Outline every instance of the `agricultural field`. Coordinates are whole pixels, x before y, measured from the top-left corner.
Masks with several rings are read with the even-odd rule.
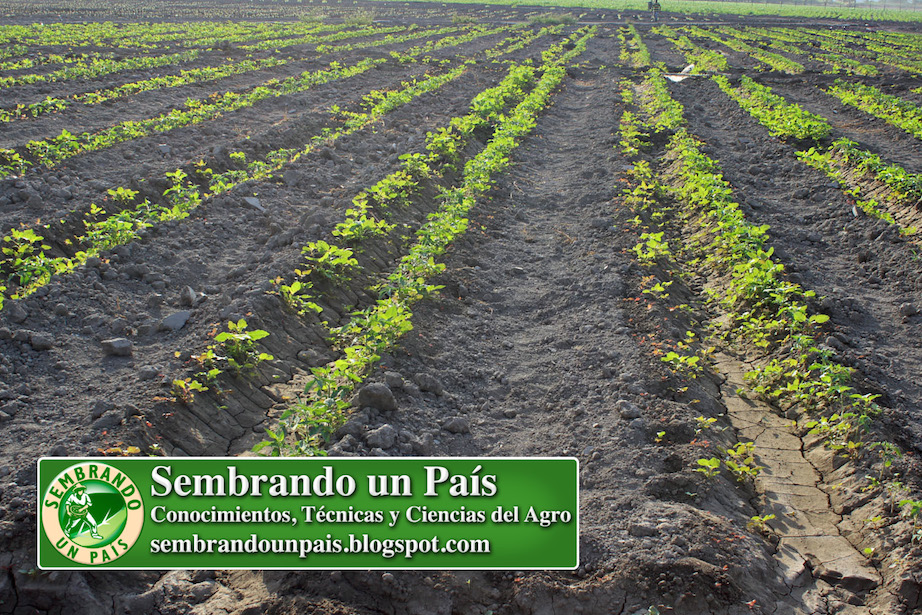
[[[922,28],[909,21],[663,11],[658,24],[640,10],[413,3],[72,2],[64,8],[29,0],[4,0],[0,10],[0,613],[277,613],[908,614],[922,611]],[[564,572],[219,571],[48,573],[35,568],[36,459],[45,456],[254,456],[574,456],[581,464],[581,564]]]

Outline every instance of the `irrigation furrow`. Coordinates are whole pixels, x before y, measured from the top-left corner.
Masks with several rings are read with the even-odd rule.
[[[409,139],[421,140],[426,133],[470,102],[469,88],[485,77],[474,69],[433,97],[415,101],[387,117],[376,132],[358,132],[304,156],[287,168],[288,183],[266,183],[257,189],[266,214],[244,204],[243,197],[253,192],[242,191],[209,201],[192,219],[182,224],[165,224],[146,240],[118,248],[102,263],[82,268],[72,276],[56,279],[42,297],[26,303],[37,319],[54,318],[50,310],[58,299],[74,297],[97,284],[106,289],[106,299],[93,310],[74,312],[62,324],[59,337],[62,351],[73,357],[64,372],[79,381],[83,361],[105,361],[96,343],[83,332],[96,311],[108,314],[100,329],[106,331],[117,314],[125,314],[135,347],[136,364],[155,366],[160,373],[179,376],[172,352],[197,347],[214,325],[256,310],[267,322],[263,324],[259,316],[249,317],[253,328],[261,324],[278,336],[282,334],[270,324],[274,316],[266,291],[272,288],[269,281],[296,268],[300,257],[300,238],[328,231],[334,214],[327,200],[337,204],[359,189],[345,179],[358,171],[384,175],[398,163],[390,146],[401,146]],[[246,416],[228,423],[223,411],[210,404],[195,408],[198,418],[188,410],[161,403],[149,412],[149,418],[168,441],[190,452],[223,453],[231,440],[247,432],[257,439]],[[230,386],[235,392],[228,395],[229,406],[237,412],[240,404],[231,400],[252,398],[266,404],[266,395],[244,378]],[[194,317],[178,332],[158,331],[160,319],[182,309],[193,309]],[[36,416],[52,410],[55,394],[54,386],[36,396]],[[186,284],[207,296],[188,308],[179,304],[178,295]],[[143,390],[151,397],[169,395],[169,387],[161,388],[156,380],[136,382],[134,391]],[[124,377],[116,369],[88,387],[112,388]],[[293,342],[278,361],[291,366],[300,365],[295,355],[301,346]],[[310,186],[329,186],[331,181],[347,185],[341,192],[319,192]],[[69,350],[88,346],[92,348],[83,359]],[[281,228],[277,221],[285,219],[297,220],[297,226]],[[301,326],[295,318],[288,327],[297,331]],[[254,405],[244,401],[247,411],[251,417]],[[222,424],[220,439],[211,433]],[[316,334],[304,334],[298,338],[317,339]],[[73,394],[88,395],[82,387]]]
[[[828,316],[809,316],[806,302],[810,296],[800,286],[782,280],[783,268],[772,262],[775,257],[787,260],[790,231],[773,237],[771,250],[757,211],[752,223],[734,201],[733,173],[723,179],[718,163],[681,129],[668,141],[666,156],[654,171],[645,163],[634,166],[635,187],[629,198],[639,216],[651,229],[634,249],[640,260],[653,268],[655,285],[643,291],[670,305],[670,293],[689,294],[684,281],[693,275],[695,288],[706,290],[724,339],[754,362],[745,383],[757,393],[774,400],[803,429],[854,418],[855,423],[840,424],[841,436],[825,432],[826,446],[851,449],[858,459],[865,435],[855,426],[876,413],[875,409],[858,407],[862,397],[855,393],[843,402],[830,402],[824,386],[848,386],[836,395],[867,384],[862,380],[851,386],[849,372],[816,336],[813,325],[828,320]],[[812,513],[830,509],[825,493],[788,487],[790,480],[797,482],[800,473],[808,485],[815,471],[804,464],[781,467],[792,459],[773,450],[762,453],[757,443],[727,446],[719,457],[698,459],[702,472],[715,477],[722,464],[741,480],[754,478],[770,504],[782,503],[795,509],[780,520],[779,569],[791,587],[804,587],[799,577],[809,568],[817,585],[796,592],[795,609],[806,609],[828,582],[848,593],[859,594],[881,606],[894,598],[886,589],[875,591],[881,579],[855,547],[876,543],[869,532],[850,537],[856,544],[844,540],[836,515],[827,515],[825,521]],[[779,430],[783,422],[759,417],[769,407],[735,399],[740,386],[725,386],[724,402],[731,411],[732,421],[747,427],[738,433],[739,440],[754,441],[767,434],[767,442],[791,439]],[[678,373],[694,379],[701,373],[700,362],[708,357],[691,332],[689,339],[673,344],[675,349],[661,356]],[[722,144],[725,132],[742,130],[738,127],[714,129],[715,112],[702,113],[700,104],[694,104],[688,119],[692,129]],[[706,95],[711,82],[674,88],[688,105]],[[828,282],[832,263],[812,252],[809,266]],[[775,528],[773,513],[764,509],[754,518],[758,527]],[[857,492],[857,468],[848,467],[849,488]],[[664,190],[674,194],[681,208],[664,203]],[[823,421],[808,422],[810,409],[823,411]],[[798,525],[798,518],[816,521],[814,525],[801,526],[798,533],[787,528]],[[782,448],[811,451],[818,445],[812,441],[809,447],[799,444]],[[828,380],[811,374],[815,369],[828,372]],[[812,278],[805,287],[826,290]],[[768,481],[763,478],[767,468],[776,476]],[[769,195],[756,192],[750,203]],[[778,483],[778,472],[792,479]],[[891,575],[885,580],[891,590],[895,581]],[[725,360],[734,373],[741,368]],[[799,443],[802,432],[797,431],[793,440]],[[766,466],[754,465],[764,456]],[[841,341],[827,342],[842,349]],[[881,402],[894,409],[890,399]],[[811,391],[797,394],[806,385]],[[693,265],[683,266],[679,257]]]
[[[843,517],[832,510],[829,493],[833,476],[825,476],[804,454],[805,446],[800,434],[791,428],[790,421],[778,416],[771,407],[763,402],[741,398],[737,392],[746,388],[745,374],[754,366],[746,366],[728,355],[717,356],[715,366],[724,379],[721,390],[729,421],[740,437],[756,443],[756,461],[763,467],[755,484],[761,496],[760,514],[775,516],[768,524],[777,537],[776,556],[785,584],[790,588],[794,604],[805,605],[819,602],[823,592],[830,592],[834,586],[843,586],[858,595],[880,586],[881,575],[859,550],[860,544],[853,544],[844,530],[839,527]],[[832,467],[832,456],[826,451],[812,449],[811,459],[822,458],[825,467]],[[811,577],[819,578],[813,585],[805,580]],[[898,609],[895,601],[889,605]]]
[[[170,74],[122,84],[114,87],[90,90],[60,98],[48,96],[41,100],[33,103],[21,102],[15,106],[0,111],[0,122],[8,123],[20,119],[35,118],[48,113],[57,113],[77,105],[91,106],[148,91],[204,83],[255,71],[261,71],[265,68],[286,65],[293,59],[272,57],[257,59],[249,58],[239,61],[227,61],[220,65],[210,65],[182,70],[177,74]],[[71,132],[80,132],[72,128]]]
[[[771,88],[791,102],[823,117],[833,128],[837,134],[861,143],[874,152],[883,154],[884,158],[903,167],[909,172],[922,173],[922,166],[918,161],[918,153],[922,151],[922,143],[910,135],[880,119],[843,103],[820,88],[808,87],[774,79],[770,82]]]
[[[197,124],[214,119],[224,113],[233,112],[256,105],[267,99],[292,96],[316,85],[316,77],[323,78],[325,70],[320,70],[292,75],[280,82],[274,79],[240,90],[214,94],[206,98],[188,99],[182,107],[178,107],[154,117],[143,117],[139,119],[122,119],[114,125],[106,126],[94,132],[74,133],[65,129],[59,136],[31,140],[23,146],[20,142],[13,150],[0,150],[0,161],[9,174],[25,175],[31,166],[51,168],[74,156],[106,149],[118,143],[156,134],[163,134],[182,127]],[[473,38],[484,37],[504,31],[504,26],[491,30],[475,31],[463,36],[448,36],[429,45],[412,47],[407,53],[411,58],[433,51],[464,43]],[[383,40],[348,46],[357,48],[402,42],[444,32],[440,30],[430,30],[396,37],[391,41]],[[336,73],[340,65],[333,61],[326,72]],[[69,125],[69,118],[62,118],[57,124]],[[31,125],[23,128],[28,133],[32,133],[34,129]],[[378,58],[376,62],[383,62],[385,58]]]
[[[258,170],[258,172],[254,171],[255,175],[240,171],[234,171],[229,175],[233,176],[233,180],[222,179],[222,187],[218,190],[210,189],[212,193],[225,191],[234,185],[248,178],[255,178],[264,177],[273,170],[279,168],[287,160],[295,159],[300,155],[297,148],[293,149],[284,149],[284,148],[274,153],[270,152],[266,157],[265,161],[254,161],[250,166]],[[160,198],[159,192],[149,196],[156,201]],[[201,166],[189,170],[195,174],[204,166],[200,165]],[[128,233],[127,238],[130,239],[135,233],[127,228]],[[532,41],[537,40],[538,36],[528,36],[527,39]],[[93,227],[102,230],[104,225],[100,227],[96,222]],[[517,52],[517,46],[514,45],[510,48],[513,52]],[[73,249],[64,247],[65,252],[70,253]],[[61,242],[64,238],[58,238],[59,245],[64,246]],[[47,226],[46,229],[39,231],[47,234],[48,230]],[[115,223],[124,225],[128,222],[124,221]],[[116,243],[123,242],[128,239],[120,239]],[[78,225],[82,224],[77,220],[72,221]],[[142,222],[142,226],[150,224],[147,222]],[[505,41],[501,41],[500,45],[505,46]],[[307,134],[314,134],[315,138],[318,136],[314,133],[310,132]],[[83,214],[79,211],[77,211],[78,216]],[[307,127],[307,131],[311,131],[311,127]],[[62,227],[67,228],[66,222]],[[79,258],[85,258],[86,254]],[[543,31],[536,34],[541,35]],[[115,218],[121,219],[118,215]],[[127,227],[131,227],[130,223]],[[353,123],[353,120],[348,121]],[[231,183],[227,184],[228,180]],[[89,228],[86,230],[93,230]]]
[[[753,215],[775,228],[773,241],[797,277],[827,299],[822,305],[830,307],[847,339],[857,336],[851,345],[829,339],[849,364],[859,368],[865,377],[877,382],[873,388],[883,391],[902,391],[892,401],[901,410],[892,418],[909,429],[919,418],[915,400],[922,400],[922,375],[913,359],[899,350],[906,345],[914,346],[911,324],[898,311],[920,288],[918,280],[922,278],[922,263],[904,239],[884,221],[854,214],[851,205],[835,185],[819,173],[794,162],[792,148],[778,144],[770,146],[783,156],[774,162],[754,166],[734,165],[726,171],[730,181],[747,187],[747,202],[754,206]],[[723,128],[712,114],[699,105],[693,105],[692,128],[707,134],[714,133],[731,144],[730,129],[757,135],[762,129],[742,112],[720,104],[724,117],[735,117],[733,125]],[[855,297],[848,291],[860,279],[867,289],[864,297]],[[785,177],[786,190],[779,194],[776,182],[765,182],[764,177]],[[882,356],[890,357],[886,374],[876,364]],[[690,104],[686,91],[675,88],[676,97]],[[723,159],[730,160],[737,156],[728,152]],[[749,150],[751,146],[743,145],[738,149]]]

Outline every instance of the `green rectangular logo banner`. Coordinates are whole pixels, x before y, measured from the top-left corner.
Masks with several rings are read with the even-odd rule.
[[[47,570],[100,568],[127,569],[575,569],[579,562],[578,460],[571,458],[100,458],[44,458],[39,461],[38,566]]]

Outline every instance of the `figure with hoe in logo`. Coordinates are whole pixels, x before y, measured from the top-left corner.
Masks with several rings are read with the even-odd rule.
[[[658,0],[652,0],[652,3],[650,3],[650,8],[652,12],[654,22],[658,22],[658,17],[661,7]]]
[[[98,539],[103,537],[97,533],[98,525],[89,510],[92,503],[84,485],[78,484],[66,502],[66,511],[70,519],[65,530],[68,535],[72,537],[79,531],[84,523],[88,523],[90,527],[92,537]]]

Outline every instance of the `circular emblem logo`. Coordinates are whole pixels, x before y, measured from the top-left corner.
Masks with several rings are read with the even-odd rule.
[[[41,521],[45,534],[57,551],[69,559],[81,564],[96,565],[110,562],[122,556],[133,546],[142,529],[144,517],[143,505],[138,488],[132,480],[119,469],[104,463],[84,462],[72,466],[55,477],[44,494]]]

